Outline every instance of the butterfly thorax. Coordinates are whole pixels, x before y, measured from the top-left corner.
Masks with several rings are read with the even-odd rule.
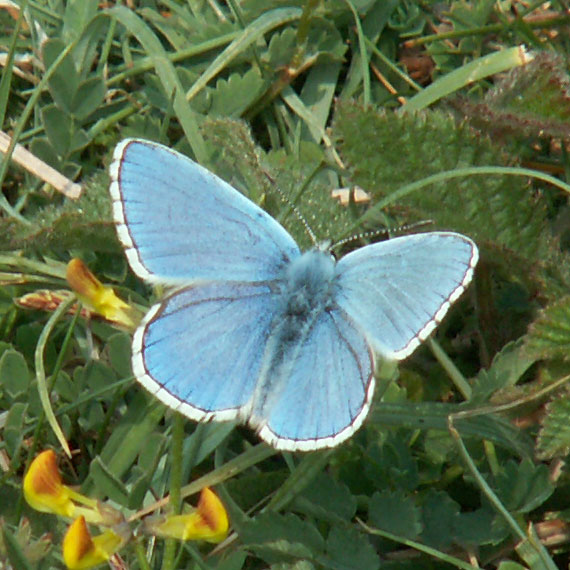
[[[293,319],[305,319],[315,311],[324,310],[328,305],[331,295],[331,287],[334,274],[335,262],[329,253],[315,249],[305,253],[291,262],[286,271],[286,282],[284,297],[286,303],[285,312],[286,316]]]

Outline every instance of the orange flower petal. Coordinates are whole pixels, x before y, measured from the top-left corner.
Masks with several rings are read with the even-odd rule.
[[[189,514],[173,515],[164,518],[157,522],[150,520],[145,521],[147,531],[158,536],[174,538],[181,540],[203,540],[215,543],[220,542],[227,537],[229,526],[229,521],[226,510],[220,500],[214,492],[208,488],[203,488],[197,509]]]
[[[79,570],[91,568],[109,560],[114,553],[125,543],[124,539],[109,529],[100,535],[93,537],[91,536],[84,517],[80,516],[71,524],[63,540],[63,555],[64,561],[68,569],[73,570]]]
[[[73,516],[74,506],[70,498],[67,487],[64,486],[58,469],[56,455],[53,450],[46,450],[38,455],[32,462],[24,478],[23,488],[25,498],[29,505],[38,511],[59,514],[65,516]]]

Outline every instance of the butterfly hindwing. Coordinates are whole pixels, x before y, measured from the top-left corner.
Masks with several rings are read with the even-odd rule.
[[[469,238],[450,232],[431,232],[400,237],[364,247],[343,257],[337,264],[335,301],[361,326],[377,351],[386,358],[399,360],[409,356],[421,342],[427,338],[442,319],[451,305],[463,292],[470,281],[478,258],[477,248]]]
[[[261,365],[272,320],[277,309],[277,299],[267,284],[216,282],[196,285],[177,291],[152,308],[135,334],[133,342],[133,371],[138,380],[152,393],[169,406],[195,420],[228,420],[236,418],[252,396]]]
[[[272,279],[283,265],[299,254],[298,246],[280,224],[260,208],[228,184],[187,157],[156,143],[134,139],[126,139],[117,146],[110,169],[111,179],[110,191],[113,199],[113,213],[118,233],[132,268],[141,277],[149,281],[179,285],[198,279],[257,281]]]
[[[251,425],[258,429],[261,437],[273,446],[279,449],[308,451],[336,445],[348,438],[359,427],[368,412],[374,388],[374,362],[372,352],[361,332],[342,310],[335,309],[323,312],[308,334],[295,345],[288,347],[281,365],[267,372],[269,380],[262,395],[253,402]]]

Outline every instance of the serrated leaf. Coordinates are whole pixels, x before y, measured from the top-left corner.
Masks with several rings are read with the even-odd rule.
[[[29,216],[30,225],[15,224],[4,218],[0,220],[0,250],[28,249],[56,247],[62,249],[83,248],[87,242],[92,251],[114,252],[118,254],[121,250],[111,218],[111,204],[105,178],[100,177],[89,182],[78,200],[67,200],[61,205],[50,205]]]
[[[465,125],[459,124],[449,115],[437,111],[406,115],[363,108],[355,103],[339,102],[335,114],[333,128],[345,161],[352,171],[352,181],[374,196],[375,200],[386,197],[399,188],[437,173],[472,166],[506,166],[509,159],[488,140],[475,133]],[[480,242],[490,240],[532,259],[547,259],[550,251],[549,242],[543,231],[546,221],[546,211],[539,203],[532,201],[526,183],[521,177],[491,176],[467,176],[423,188],[398,200],[397,206],[408,210],[408,219],[433,219],[436,227],[459,230]]]
[[[315,527],[309,523],[292,514],[283,515],[273,512],[267,512],[260,515],[243,525],[240,532],[240,537],[244,545],[253,550],[268,563],[286,562],[296,558],[307,559],[311,560],[323,554],[325,546],[324,540]]]
[[[535,363],[538,358],[528,354],[524,347],[524,339],[519,339],[518,341],[507,344],[494,358],[490,368],[488,369],[481,369],[477,376],[472,383],[473,391],[470,402],[474,403],[487,401],[492,394],[500,390],[514,386],[520,380],[531,365]]]
[[[459,516],[460,509],[459,504],[450,498],[448,494],[430,489],[427,494],[423,504],[422,512],[423,530],[421,535],[422,541],[429,545],[439,549],[444,549],[449,547],[453,544],[454,538],[454,533]]]
[[[484,96],[484,100],[478,103],[463,99],[455,103],[474,125],[491,132],[496,136],[507,139],[514,136],[521,137],[551,137],[570,138],[570,83],[564,59],[556,53],[546,51],[537,54],[529,64],[517,68],[512,71]]]
[[[373,481],[382,481],[384,486],[388,481],[407,491],[412,491],[416,489],[419,484],[419,472],[416,458],[413,456],[407,442],[407,438],[395,433],[389,433],[387,439],[381,444],[373,443],[368,450],[369,461],[365,464],[365,471],[368,478]]]
[[[491,544],[497,544],[502,541],[505,537],[504,529],[493,524],[497,516],[496,513],[489,508],[482,508],[472,512],[460,513],[457,519],[454,531],[454,542],[467,548],[471,548],[478,545]]]
[[[350,225],[352,218],[351,212],[331,197],[331,182],[326,171],[315,176],[315,172],[326,158],[319,145],[301,142],[298,156],[291,156],[281,151],[265,154],[255,144],[248,127],[241,121],[219,119],[206,121],[203,127],[204,137],[218,150],[214,167],[219,175],[277,218],[293,236],[303,249],[314,245],[303,226],[292,212],[289,204],[283,204],[282,193],[293,202],[319,240],[338,236]],[[269,179],[275,179],[276,190]]]
[[[370,499],[369,510],[369,517],[370,525],[381,530],[384,530],[396,535],[411,539],[416,539],[422,531],[421,510],[416,504],[415,500],[408,494],[401,490],[391,491],[387,489],[383,491],[374,493]]]
[[[297,33],[295,29],[288,27],[281,32],[272,34],[267,50],[262,56],[262,60],[269,68],[275,70],[287,66],[292,59],[297,47]]]
[[[570,359],[570,297],[564,297],[564,298],[546,307],[531,326],[527,335],[525,348],[528,354],[537,358],[558,358],[566,360]]]
[[[375,570],[380,567],[380,560],[378,555],[367,537],[352,527],[347,527],[333,526],[328,535],[326,543],[326,554],[324,558],[320,560],[323,567],[333,570]]]
[[[355,498],[350,492],[347,486],[335,480],[328,474],[322,473],[316,477],[312,483],[306,488],[294,502],[295,509],[324,518],[332,516],[348,520],[352,519],[356,512],[357,503]],[[310,507],[306,504],[310,502]]]
[[[563,392],[558,395],[546,406],[537,440],[537,455],[540,460],[547,460],[557,456],[567,456],[570,452],[570,396],[567,392]]]
[[[234,72],[227,80],[223,79],[218,80],[215,88],[209,92],[211,99],[211,104],[209,112],[212,116],[239,117],[261,96],[266,86],[266,82],[255,69],[251,69],[243,75]]]
[[[534,465],[530,459],[524,459],[518,464],[512,460],[508,461],[496,479],[497,494],[507,509],[512,512],[525,513],[532,511],[546,501],[554,491],[554,487],[550,479],[548,467],[543,464]]]

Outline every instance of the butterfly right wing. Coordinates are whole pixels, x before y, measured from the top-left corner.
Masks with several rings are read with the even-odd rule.
[[[407,357],[428,337],[445,315],[451,305],[465,290],[472,277],[478,258],[478,250],[473,241],[465,236],[451,232],[431,232],[400,237],[363,247],[343,257],[336,266],[336,285],[335,302],[341,307],[360,325],[377,352],[389,359],[399,360]]]
[[[263,281],[273,279],[287,261],[299,255],[299,249],[293,239],[277,221],[231,186],[189,158],[157,143],[127,138],[116,147],[110,169],[114,219],[130,265],[137,275],[151,282],[181,285],[197,280]]]
[[[137,330],[133,340],[133,371],[139,382],[166,405],[197,421],[217,420],[222,421],[237,419],[251,398],[255,387],[274,316],[279,309],[280,298],[273,292],[271,283],[211,282],[192,286],[175,292],[151,309]]]

